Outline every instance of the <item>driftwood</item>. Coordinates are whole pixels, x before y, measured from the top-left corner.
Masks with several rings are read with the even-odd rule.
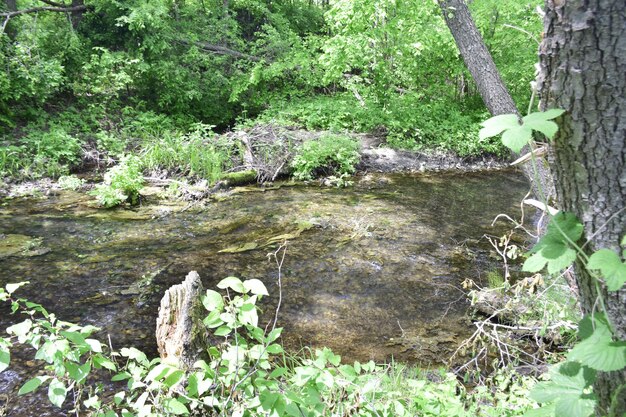
[[[167,290],[161,301],[157,322],[156,335],[158,350],[163,361],[184,368],[191,368],[196,361],[201,358],[209,345],[208,333],[202,322],[206,312],[201,301],[201,297],[204,291],[198,272],[192,271],[187,276],[184,282],[173,286]]]

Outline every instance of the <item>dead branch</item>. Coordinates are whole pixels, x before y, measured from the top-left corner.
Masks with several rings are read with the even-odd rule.
[[[0,16],[5,17],[7,20],[20,15],[24,14],[37,13],[41,11],[57,12],[66,13],[71,13],[89,10],[87,5],[79,5],[77,6],[60,7],[48,6],[34,7],[32,8],[14,11],[8,12],[4,12],[0,13]]]
[[[199,48],[203,51],[220,55],[225,55],[232,56],[236,58],[246,59],[257,62],[261,61],[261,58],[247,54],[228,48],[224,46],[211,44],[204,42],[191,42],[184,40],[175,40],[179,43],[188,46],[193,45]]]

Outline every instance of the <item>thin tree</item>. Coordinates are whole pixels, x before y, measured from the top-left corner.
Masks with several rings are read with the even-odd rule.
[[[624,0],[547,0],[544,22],[544,39],[540,48],[540,66],[539,84],[542,109],[561,108],[567,110],[560,123],[561,127],[555,139],[553,172],[558,199],[563,209],[574,213],[583,221],[585,235],[589,242],[584,249],[592,251],[604,248],[620,252],[620,240],[626,233],[626,17]],[[587,313],[597,310],[599,297],[603,299],[607,314],[617,338],[626,341],[626,288],[617,292],[607,292],[604,286],[597,287],[586,269],[579,264],[575,267],[582,309]],[[626,370],[600,374],[593,389],[599,399],[598,415],[626,416]]]
[[[494,62],[492,57],[473,19],[465,0],[437,0],[445,21],[454,39],[463,60],[474,80],[485,105],[493,116],[504,114],[516,114],[520,117],[520,113]],[[553,195],[552,179],[547,164],[542,164],[537,167],[537,173],[528,165],[521,167],[531,182],[534,196],[539,197],[543,194],[549,198]],[[525,153],[531,151],[530,147],[525,147],[521,152]]]

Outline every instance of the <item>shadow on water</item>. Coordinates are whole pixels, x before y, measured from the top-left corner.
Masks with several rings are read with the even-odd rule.
[[[278,323],[284,327],[285,344],[295,350],[303,346],[329,346],[348,360],[387,360],[394,358],[427,366],[441,364],[473,330],[465,315],[467,307],[461,283],[466,277],[474,279],[489,268],[488,245],[478,240],[486,233],[495,234],[505,226],[489,226],[497,213],[514,213],[529,186],[517,172],[504,171],[484,173],[421,175],[368,175],[360,178],[352,188],[343,189],[297,186],[270,191],[235,194],[198,212],[183,212],[155,218],[126,210],[102,211],[87,207],[85,197],[68,193],[42,200],[15,200],[0,207],[0,233],[41,238],[41,245],[51,250],[38,256],[0,257],[0,284],[28,280],[32,284],[20,290],[20,295],[41,303],[64,320],[100,326],[103,339],[109,333],[115,348],[133,345],[155,355],[154,329],[159,300],[166,288],[183,280],[189,270],[197,270],[208,289],[228,275],[264,280],[272,296],[264,302],[265,320],[269,320],[278,296],[276,264],[266,259],[276,246],[262,246],[273,237],[295,232],[305,223],[309,228],[289,243],[283,270],[283,302]],[[11,368],[0,374],[0,395],[7,395],[9,416],[60,415],[38,395],[16,399],[17,388],[41,366],[29,360],[33,352],[15,351]],[[238,253],[218,253],[223,249],[253,242],[259,246],[256,250]],[[0,308],[0,329],[18,320],[5,305]]]

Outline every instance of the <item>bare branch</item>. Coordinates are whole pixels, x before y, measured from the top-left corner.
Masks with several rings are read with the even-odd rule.
[[[51,7],[47,6],[37,7],[9,12],[0,13],[0,16],[5,17],[7,20],[19,15],[32,13],[36,13],[42,11],[57,12],[66,13],[70,13],[82,11],[86,11],[89,7],[85,5],[78,5],[80,6],[66,7]]]
[[[223,46],[205,43],[206,42],[191,42],[183,40],[177,40],[177,42],[186,45],[193,45],[199,48],[203,51],[213,53],[220,55],[228,55],[237,58],[247,59],[253,61],[257,62],[261,60],[259,57],[254,56],[243,53]]]
[[[51,6],[60,8],[71,7],[71,5],[61,3],[50,0],[38,0],[40,1]]]

